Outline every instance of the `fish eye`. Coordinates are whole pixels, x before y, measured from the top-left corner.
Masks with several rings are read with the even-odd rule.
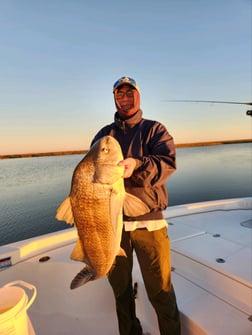
[[[110,150],[106,147],[103,147],[102,150],[104,153],[108,153],[109,151]]]

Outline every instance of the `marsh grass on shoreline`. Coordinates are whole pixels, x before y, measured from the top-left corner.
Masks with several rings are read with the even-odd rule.
[[[73,155],[84,154],[88,152],[88,150],[74,150],[70,151],[63,151],[53,152],[35,153],[15,154],[10,154],[0,155],[0,159],[21,158],[41,157],[50,156],[54,156]],[[252,143],[252,139],[242,139],[240,140],[225,140],[221,141],[201,142],[186,143],[180,144],[176,144],[176,148],[201,147],[199,146],[210,146],[227,144]]]

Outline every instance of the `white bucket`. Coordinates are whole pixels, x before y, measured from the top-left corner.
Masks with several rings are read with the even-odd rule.
[[[35,335],[32,325],[28,316],[26,312],[33,302],[36,296],[37,292],[36,287],[23,281],[14,281],[3,286],[0,290],[0,335]],[[34,291],[29,301],[29,299],[24,290],[20,287],[15,286],[13,285],[19,285]]]

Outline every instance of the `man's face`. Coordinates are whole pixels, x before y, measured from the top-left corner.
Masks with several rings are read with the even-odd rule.
[[[125,118],[126,117],[128,117],[135,113],[135,111],[130,112],[132,111],[131,110],[134,106],[134,93],[135,89],[130,85],[126,84],[124,84],[117,89],[115,93],[115,98],[117,102],[120,107],[120,111],[118,111],[120,115],[121,116]]]

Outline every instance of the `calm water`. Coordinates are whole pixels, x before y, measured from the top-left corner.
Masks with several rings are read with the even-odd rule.
[[[72,174],[77,163],[82,159],[82,155],[10,159],[0,160],[0,245],[10,243],[46,233],[64,229],[70,227],[66,224],[58,221],[54,218],[56,208],[69,193]],[[193,202],[213,200],[228,198],[252,196],[252,148],[250,143],[244,144],[233,144],[204,147],[181,148],[177,150],[177,170],[168,182],[169,194],[169,206]]]

